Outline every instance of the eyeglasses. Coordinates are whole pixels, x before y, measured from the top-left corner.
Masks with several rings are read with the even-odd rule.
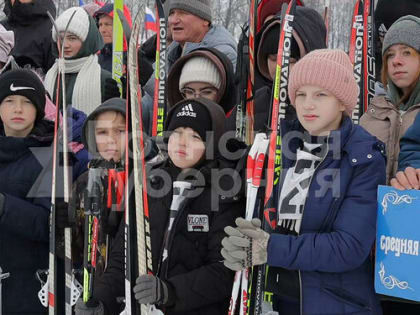
[[[184,99],[188,99],[201,97],[205,98],[210,99],[217,94],[218,90],[215,88],[211,87],[207,87],[197,90],[195,90],[191,88],[185,87],[180,90],[180,92]]]

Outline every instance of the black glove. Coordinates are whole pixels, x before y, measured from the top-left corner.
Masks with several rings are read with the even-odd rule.
[[[4,200],[5,198],[3,194],[1,192],[0,195],[0,218],[3,213],[4,211]]]
[[[103,315],[105,314],[104,309],[104,307],[102,303],[93,298],[92,298],[86,305],[80,297],[76,304],[75,309],[75,315]]]
[[[117,83],[114,79],[110,78],[106,78],[105,81],[105,89],[103,99],[104,97],[103,101],[116,97],[118,98],[122,95],[120,95],[120,91]]]
[[[167,304],[169,300],[169,292],[168,285],[157,277],[147,274],[139,276],[136,280],[136,285],[133,289],[137,302],[141,304],[153,304],[160,305]]]
[[[74,222],[73,216],[70,216],[69,204],[62,199],[56,199],[55,203],[56,217],[56,223],[58,228],[65,228],[72,227],[72,226]]]

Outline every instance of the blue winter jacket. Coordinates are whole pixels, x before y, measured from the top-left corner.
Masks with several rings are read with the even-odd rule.
[[[46,129],[44,135],[32,136],[20,138],[0,136],[0,191],[4,196],[4,208],[3,213],[0,217],[0,265],[4,272],[10,272],[10,277],[3,281],[3,313],[8,314],[45,314],[45,308],[40,304],[37,294],[41,286],[35,276],[36,269],[48,269],[48,252],[49,230],[50,194],[38,191],[33,185],[52,154],[50,147],[52,140],[52,130]]]
[[[398,171],[403,171],[409,166],[417,169],[420,168],[420,115],[417,114],[413,124],[409,127],[404,135],[400,140],[400,151],[398,161]]]
[[[301,315],[325,315],[350,314],[355,315],[382,314],[378,301],[375,295],[369,254],[375,241],[377,202],[377,186],[385,183],[385,161],[383,144],[361,127],[353,124],[346,115],[339,130],[332,131],[328,140],[328,152],[313,174],[304,208],[300,234],[296,236],[275,233],[271,234],[268,246],[268,265],[299,271]],[[302,131],[301,125],[297,121],[287,126],[283,125],[283,144],[282,144],[284,175],[287,169],[293,166],[296,151],[301,144],[301,140],[292,136],[291,130]]]
[[[36,271],[40,269],[48,269],[49,237],[49,218],[51,202],[51,164],[54,123],[43,120],[37,124],[31,134],[24,138],[9,137],[4,136],[3,127],[0,125],[0,192],[4,197],[3,211],[0,217],[0,265],[4,272],[9,272],[11,276],[2,282],[3,308],[3,315],[19,314],[34,315],[47,314],[47,309],[42,306],[38,298],[38,292],[42,286],[36,277]],[[81,172],[84,164],[73,158],[73,176]],[[63,193],[58,188],[57,197]],[[56,182],[62,182],[58,178]]]

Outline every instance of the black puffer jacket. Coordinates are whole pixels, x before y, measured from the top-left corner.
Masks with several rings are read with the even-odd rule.
[[[167,282],[173,290],[175,297],[174,304],[165,307],[165,314],[192,314],[196,315],[203,314],[215,315],[220,314],[226,314],[232,287],[233,273],[224,267],[220,253],[221,241],[225,235],[223,228],[234,223],[236,217],[243,215],[245,204],[239,193],[229,196],[217,193],[218,187],[213,177],[215,171],[224,169],[231,171],[230,165],[224,165],[219,161],[214,161],[201,168],[199,172],[205,179],[205,184],[190,191],[192,195],[201,189],[203,191],[196,197],[188,197],[183,207],[179,210],[168,237],[168,258],[161,264],[164,242],[164,238],[169,220],[169,211],[172,199],[172,183],[176,176],[173,172],[174,167],[168,162],[158,168],[159,172],[164,171],[171,175],[171,181],[165,182],[157,176],[151,176],[150,189],[160,190],[167,186],[170,190],[166,195],[155,198],[149,198],[149,206],[151,210],[151,228],[153,259],[154,268],[160,278]],[[192,221],[198,218],[204,218],[208,224],[204,224],[203,232],[192,231]],[[221,180],[224,189],[236,182],[230,178]]]
[[[28,64],[35,68],[41,68],[44,75],[54,63],[54,58],[51,51],[52,43],[51,35],[52,23],[47,14],[48,11],[55,19],[56,9],[53,0],[38,0],[31,3],[24,4],[17,0],[12,7],[10,0],[6,0],[4,10],[7,19],[1,22],[6,29],[14,31],[15,37],[15,45],[11,53],[14,57],[17,63],[22,67]]]

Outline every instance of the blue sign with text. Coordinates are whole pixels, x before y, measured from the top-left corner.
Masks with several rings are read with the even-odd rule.
[[[407,190],[401,191],[388,186],[378,186],[378,206],[375,271],[375,289],[377,293],[411,300],[420,301],[420,274],[419,270],[420,264],[419,248],[420,236],[420,190]]]

